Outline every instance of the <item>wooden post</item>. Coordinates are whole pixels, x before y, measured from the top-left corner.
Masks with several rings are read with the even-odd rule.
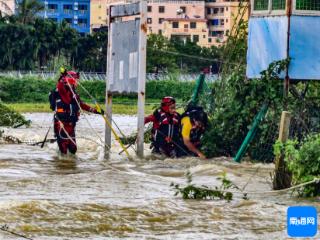
[[[147,23],[147,1],[140,1],[140,24],[139,47],[139,64],[138,87],[138,124],[137,129],[138,127],[137,140],[137,153],[138,157],[143,158],[144,144],[144,125],[145,103],[145,96],[146,62],[146,45]]]
[[[284,160],[284,153],[280,153],[282,154],[276,158],[275,161],[275,171],[273,181],[273,189],[278,190],[287,188],[291,186],[291,175],[288,171]],[[284,111],[283,110],[281,117],[279,135],[279,139],[277,139],[283,143],[284,143],[288,140],[289,134],[289,130],[290,126],[291,116],[290,112]]]
[[[292,6],[292,0],[287,0],[287,4],[286,7],[287,11],[286,13],[288,20],[287,39],[287,46],[286,55],[287,59],[290,58],[290,36],[291,24]],[[290,66],[287,66],[286,71],[286,75],[284,79],[283,87],[284,95],[284,110],[287,110],[288,106],[289,85],[290,84],[289,67]]]

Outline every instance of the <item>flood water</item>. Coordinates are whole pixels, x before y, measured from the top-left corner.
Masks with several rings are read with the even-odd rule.
[[[7,225],[11,231],[22,234],[33,239],[146,239],[287,239],[286,224],[286,213],[288,206],[299,205],[313,205],[320,211],[320,204],[318,199],[306,200],[298,199],[286,194],[249,194],[249,200],[243,200],[241,194],[235,194],[233,201],[207,201],[183,200],[181,196],[174,196],[174,191],[170,186],[171,182],[182,184],[186,182],[185,173],[189,170],[193,175],[193,181],[196,185],[219,186],[220,182],[217,178],[224,172],[240,188],[246,185],[245,190],[262,192],[271,190],[270,174],[274,169],[274,164],[233,163],[232,159],[224,158],[201,160],[194,158],[159,160],[149,157],[150,151],[146,145],[146,159],[129,161],[124,154],[118,155],[121,149],[114,140],[110,160],[104,160],[103,147],[99,138],[104,139],[104,128],[103,119],[96,115],[86,115],[93,128],[89,126],[85,118],[81,118],[77,127],[78,152],[76,158],[58,156],[56,143],[45,144],[44,148],[22,144],[0,144],[0,226]],[[52,122],[52,114],[42,113],[25,114],[26,118],[32,120],[31,128],[13,129],[4,129],[6,134],[12,135],[24,141],[41,141]],[[134,116],[115,115],[114,119],[124,133],[129,134],[136,129],[136,120]],[[0,231],[0,239],[24,239],[3,231]],[[52,129],[48,138],[54,138]]]

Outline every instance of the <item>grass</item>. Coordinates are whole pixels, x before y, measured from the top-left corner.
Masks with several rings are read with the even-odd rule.
[[[49,103],[5,103],[7,106],[20,113],[33,112],[52,112],[52,111],[49,107]],[[135,115],[137,112],[137,105],[135,104],[129,104],[113,103],[112,109],[114,114],[118,114]],[[158,105],[151,105],[149,104],[145,106],[145,113],[147,114],[151,114],[154,110],[154,108]],[[101,104],[101,108],[103,106],[103,109],[105,109],[104,105]],[[91,105],[92,107],[92,104],[88,104]]]

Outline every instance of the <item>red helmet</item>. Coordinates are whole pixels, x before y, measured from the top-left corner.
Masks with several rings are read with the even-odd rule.
[[[171,105],[176,103],[175,99],[174,98],[170,96],[165,96],[167,97],[162,98],[161,105],[162,110],[166,112],[170,111],[169,110],[169,106],[171,106]]]
[[[72,71],[67,71],[62,78],[62,81],[66,84],[68,84],[72,85],[76,87],[77,85],[77,81],[78,81],[80,77],[79,73]]]

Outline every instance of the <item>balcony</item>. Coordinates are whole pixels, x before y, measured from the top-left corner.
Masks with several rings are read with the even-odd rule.
[[[72,14],[73,10],[71,9],[64,9],[63,12],[65,14]]]

